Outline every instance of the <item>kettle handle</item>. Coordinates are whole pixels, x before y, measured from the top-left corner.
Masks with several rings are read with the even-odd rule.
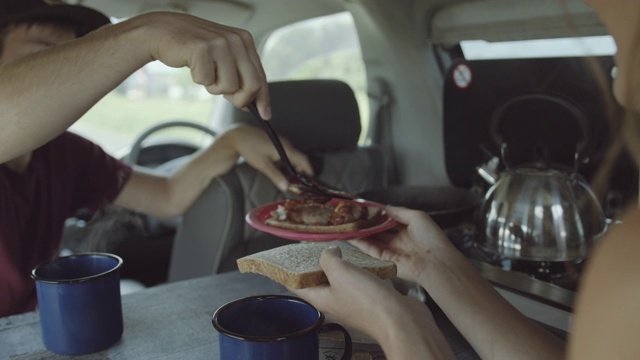
[[[575,167],[581,161],[585,160],[584,158],[587,146],[590,138],[587,118],[582,110],[570,101],[558,95],[554,95],[545,93],[532,93],[514,97],[505,102],[495,110],[490,121],[490,133],[496,145],[502,149],[503,144],[504,146],[503,138],[500,132],[500,126],[504,119],[504,115],[509,108],[515,104],[533,100],[541,100],[551,102],[561,106],[570,112],[579,125],[581,136],[581,140],[576,143],[576,160]],[[502,152],[504,162],[505,152]]]

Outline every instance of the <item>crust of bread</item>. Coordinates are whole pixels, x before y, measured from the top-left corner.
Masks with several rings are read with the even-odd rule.
[[[335,233],[352,232],[367,228],[373,225],[380,217],[382,213],[381,209],[379,207],[371,206],[367,206],[369,218],[365,220],[361,220],[353,222],[337,225],[312,225],[296,224],[271,218],[265,220],[265,224],[275,227],[299,232],[312,233]]]
[[[321,252],[331,245],[339,244],[336,242],[322,242],[320,243],[296,243],[279,247],[243,257],[237,260],[239,271],[243,273],[256,273],[267,277],[291,289],[300,289],[328,283],[327,278],[319,264]],[[397,268],[394,262],[376,259],[349,245],[340,244],[343,259],[370,272],[383,279],[394,278],[397,274]]]

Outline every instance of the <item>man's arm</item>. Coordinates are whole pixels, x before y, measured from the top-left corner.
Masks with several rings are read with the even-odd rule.
[[[39,147],[64,131],[105,95],[137,69],[154,60],[158,60],[171,67],[190,67],[193,81],[204,86],[211,94],[223,94],[236,107],[245,107],[254,97],[263,117],[270,118],[269,99],[265,76],[251,36],[246,31],[217,24],[187,15],[172,13],[148,13],[114,25],[108,25],[82,38],[56,46],[0,67],[0,106],[2,110],[0,140],[0,164]]]
[[[172,173],[167,175],[160,175],[137,167],[114,203],[119,206],[163,218],[170,218],[183,214],[192,204],[213,179],[229,171],[236,163],[238,158],[242,157],[250,165],[268,177],[283,192],[287,187],[287,181],[284,175],[276,166],[279,157],[275,148],[264,131],[257,127],[249,125],[239,125],[220,135],[211,146],[198,152]],[[282,139],[284,147],[294,167],[304,174],[313,175],[312,167],[306,155],[293,147],[286,139]]]
[[[238,156],[232,147],[217,146],[215,142],[209,149],[192,155],[190,159],[183,165],[175,170],[172,174],[165,175],[156,173],[151,170],[139,167],[135,167],[129,179],[118,196],[114,201],[114,204],[128,209],[166,219],[181,215],[189,208],[214,177],[224,174],[234,166]]]

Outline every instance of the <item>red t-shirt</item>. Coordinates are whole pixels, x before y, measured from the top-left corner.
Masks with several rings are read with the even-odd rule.
[[[131,167],[105,153],[100,147],[70,132],[66,132],[35,151],[27,170],[23,173],[14,172],[4,165],[0,165],[0,317],[34,310],[36,304],[35,283],[30,277],[31,270],[39,263],[57,255],[65,220],[81,209],[87,208],[95,210],[112,202],[123,188],[131,173]]]

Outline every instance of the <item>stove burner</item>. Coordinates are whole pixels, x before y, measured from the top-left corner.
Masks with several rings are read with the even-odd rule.
[[[457,226],[444,229],[445,233],[449,239],[458,250],[464,253],[475,246],[475,236],[476,232],[475,228],[472,224],[468,223],[464,223]]]
[[[533,277],[543,281],[551,283],[567,289],[575,291],[577,287],[580,274],[584,265],[585,260],[571,261],[534,261],[511,259],[505,259],[502,263],[505,270],[520,272],[528,274]]]
[[[481,261],[508,271],[524,273],[532,277],[561,287],[570,290],[575,291],[577,287],[579,278],[584,266],[585,260],[569,261],[535,261],[503,258],[497,255],[487,253],[476,246],[475,239],[477,235],[475,225],[466,223],[455,227],[444,229],[445,232],[450,240],[458,250],[462,252],[467,258]]]

